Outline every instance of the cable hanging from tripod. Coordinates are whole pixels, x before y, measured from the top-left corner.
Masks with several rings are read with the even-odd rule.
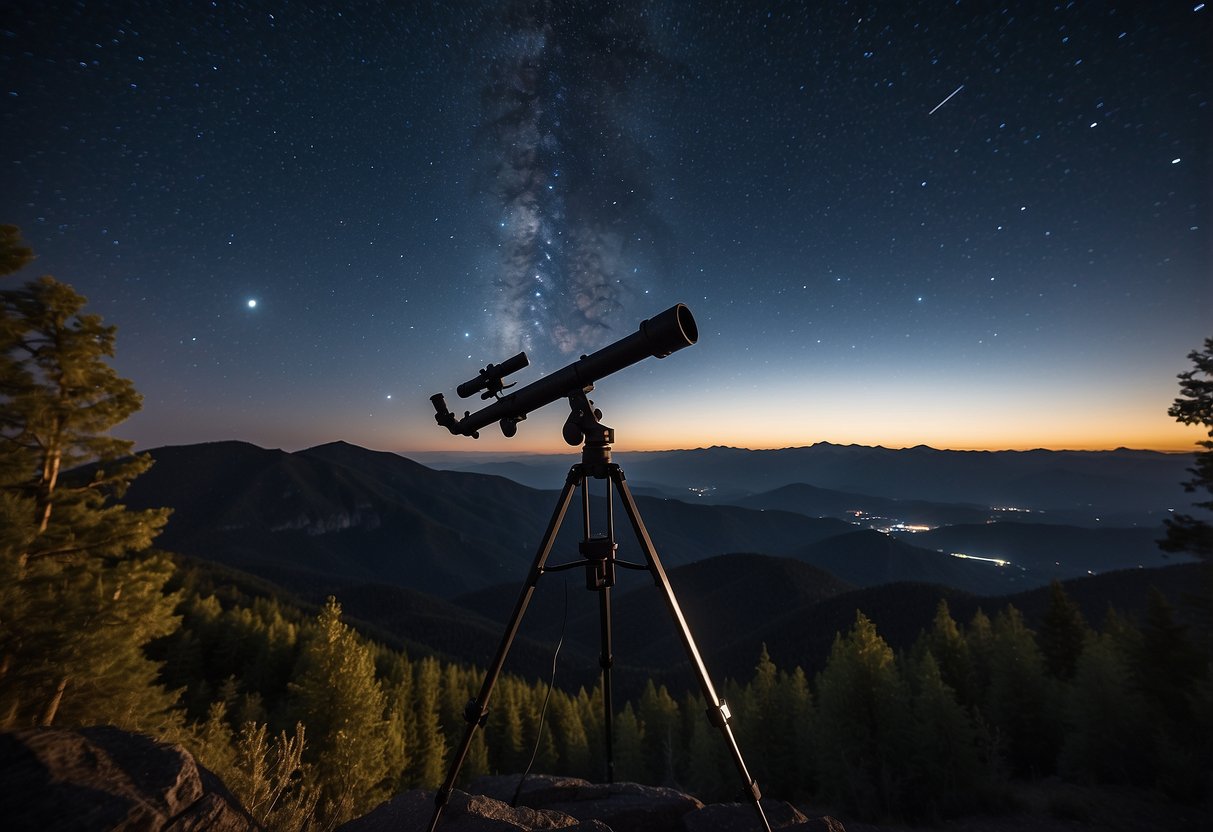
[[[567,625],[568,609],[568,583],[564,581],[564,610],[560,635],[553,654],[551,675],[548,688],[539,715],[536,739],[529,762],[520,777],[511,801],[510,806],[516,808],[524,782],[535,762],[542,739],[546,713],[554,686],[557,666],[557,661],[563,642]]]

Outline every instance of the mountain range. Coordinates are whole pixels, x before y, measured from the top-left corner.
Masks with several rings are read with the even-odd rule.
[[[888,510],[889,500],[913,503],[924,519],[943,508],[928,503],[958,504],[952,509],[994,509],[1017,509],[1031,511],[1035,520],[1082,525],[1156,525],[1170,510],[1191,504],[1181,485],[1193,463],[1193,455],[1125,449],[1106,451],[951,451],[921,446],[905,449],[819,443],[809,446],[771,450],[753,450],[725,447],[690,450],[615,453],[616,460],[627,470],[630,480],[673,496],[743,504],[744,499],[795,484],[814,486],[822,498],[842,503],[837,510],[860,508],[875,515]],[[423,457],[433,467],[502,475],[531,486],[561,483],[568,459],[552,455],[478,457],[472,454],[430,454]],[[821,515],[835,516],[835,512],[822,505]],[[854,505],[857,495],[865,502]]]
[[[134,507],[169,506],[174,512],[158,543],[162,548],[250,573],[312,603],[336,594],[348,616],[414,651],[436,653],[483,665],[490,660],[556,502],[556,494],[483,473],[433,469],[400,456],[338,442],[290,453],[234,441],[152,449],[155,465],[131,486],[125,501]],[[636,501],[686,615],[709,658],[730,673],[745,675],[763,642],[781,665],[820,663],[835,633],[849,627],[858,608],[910,638],[927,624],[941,596],[969,615],[981,604],[989,610],[1058,579],[1098,574],[1109,586],[1134,585],[1143,600],[1146,582],[1163,582],[1177,590],[1195,579],[1186,558],[1165,559],[1154,544],[1161,527],[1106,529],[1004,519],[988,505],[876,497],[797,483],[738,498],[739,506],[637,494]],[[598,601],[584,590],[583,572],[544,574],[511,653],[511,667],[538,676],[551,666],[551,645],[565,635],[564,662],[573,678],[590,684],[596,674],[600,639]],[[686,676],[682,645],[649,575],[620,568],[613,615],[620,685],[638,684],[652,675]],[[575,499],[548,563],[579,562],[580,501]],[[619,557],[633,562],[643,559],[621,511],[616,510]],[[605,502],[598,496],[591,500],[592,532],[604,532]],[[938,527],[909,532],[904,517],[931,518]],[[1101,616],[1108,602],[1095,600],[1092,614]]]

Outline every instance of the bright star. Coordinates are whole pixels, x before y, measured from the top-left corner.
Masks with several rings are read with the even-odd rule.
[[[258,303],[256,299],[248,299],[247,306],[250,310],[256,308]]]

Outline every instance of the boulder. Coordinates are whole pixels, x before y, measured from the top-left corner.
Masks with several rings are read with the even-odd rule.
[[[558,811],[584,821],[599,820],[617,832],[681,832],[682,817],[704,806],[696,798],[671,788],[655,787],[632,783],[596,784],[577,778],[546,775],[531,775],[526,778],[518,798],[518,805]],[[519,780],[519,775],[479,777],[468,787],[471,792],[488,795],[506,803],[511,802]]]
[[[526,807],[513,808],[504,802],[489,797],[454,791],[444,809],[438,828],[439,832],[528,832],[532,830],[560,829],[570,832],[613,832],[606,825],[596,821],[583,822],[562,812]],[[368,814],[338,827],[336,832],[424,832],[428,827],[434,809],[433,792],[414,790],[400,794],[379,806]]]
[[[219,832],[252,832],[261,828],[215,775],[203,768],[185,748],[108,726],[74,729],[36,728],[0,733],[0,814],[6,830],[137,830],[149,832],[184,832],[203,829]]]

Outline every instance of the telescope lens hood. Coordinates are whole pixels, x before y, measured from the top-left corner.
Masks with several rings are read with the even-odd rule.
[[[656,316],[641,323],[640,328],[652,356],[658,358],[663,358],[678,350],[696,343],[698,338],[697,325],[689,308],[683,304],[679,303]]]

